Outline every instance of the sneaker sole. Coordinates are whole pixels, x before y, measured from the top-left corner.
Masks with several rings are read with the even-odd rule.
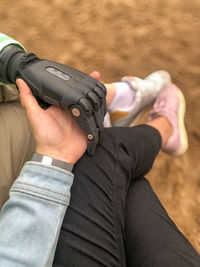
[[[181,155],[186,152],[186,151],[188,148],[188,140],[187,133],[185,127],[184,121],[186,105],[184,96],[180,90],[178,90],[178,93],[180,101],[180,106],[178,112],[178,122],[180,134],[180,146],[178,150],[174,151],[174,153],[172,153],[172,155],[177,156]]]

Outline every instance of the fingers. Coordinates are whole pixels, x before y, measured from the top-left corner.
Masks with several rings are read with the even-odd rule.
[[[41,109],[31,91],[27,84],[21,79],[17,79],[16,83],[19,89],[20,94],[20,98],[21,102],[25,109],[28,113],[35,112],[41,110]]]
[[[91,102],[94,108],[93,113],[93,114],[97,129],[97,132],[99,129],[100,133],[102,131],[104,127],[103,122],[104,122],[104,118],[106,111],[106,89],[104,85],[102,83],[98,82],[97,83],[95,87],[94,87],[92,91],[90,91],[87,95],[88,98]],[[91,76],[97,80],[99,81],[100,79],[100,74],[98,71],[94,71],[89,75]]]
[[[101,87],[95,86],[93,90],[89,91],[86,98],[82,98],[78,103],[83,109],[85,113],[88,117],[93,116],[94,118],[96,131],[102,131],[103,129],[103,124],[105,112],[105,94]],[[88,111],[88,108],[90,110],[90,114]]]
[[[88,145],[87,150],[89,155],[93,155],[94,153],[99,140],[99,129],[98,124],[100,120],[96,121],[96,112],[94,111],[90,100],[82,98],[79,102],[79,104],[71,107],[72,109],[72,114],[73,114],[76,121],[80,128],[84,131],[87,136],[88,141]],[[76,110],[76,113],[73,113],[73,110]]]
[[[90,73],[90,76],[96,79],[96,80],[100,80],[100,72],[96,71],[94,71]]]
[[[93,105],[95,111],[97,111],[100,107],[100,102],[98,96],[99,95],[96,95],[94,91],[90,91],[87,95],[88,99],[89,98]]]

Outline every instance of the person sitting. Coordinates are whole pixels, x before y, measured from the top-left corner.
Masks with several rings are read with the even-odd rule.
[[[152,190],[150,185],[144,176],[149,172],[160,149],[170,154],[181,155],[187,148],[187,137],[184,126],[184,98],[180,90],[174,85],[170,83],[162,86],[154,96],[155,102],[147,123],[132,127],[112,127],[104,129],[98,146],[95,155],[91,157],[85,152],[87,145],[87,138],[67,111],[54,106],[44,111],[40,108],[27,85],[22,81],[18,81],[22,104],[25,108],[36,142],[36,152],[31,161],[27,162],[23,168],[18,179],[14,183],[11,189],[11,196],[2,211],[0,221],[0,257],[2,266],[66,266],[199,266],[200,261],[199,256],[190,244],[173,223]],[[144,90],[144,83],[140,91],[139,86],[132,97],[133,103]],[[124,119],[119,122],[126,126],[131,109],[122,115]],[[132,83],[136,80],[128,77],[126,82],[132,90]],[[117,99],[117,86],[110,103]],[[118,106],[115,111],[121,110],[125,107]],[[70,190],[71,186],[71,199],[69,204]]]

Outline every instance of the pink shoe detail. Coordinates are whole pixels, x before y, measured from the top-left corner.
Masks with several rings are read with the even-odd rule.
[[[167,143],[162,148],[163,151],[169,154],[176,155],[181,155],[187,150],[188,146],[188,140],[186,132],[184,123],[185,105],[185,100],[183,95],[179,88],[172,84],[172,85],[168,86],[161,90],[154,104],[153,110],[150,112],[149,121],[159,116],[163,116],[167,118],[171,124],[174,130],[172,135],[169,139]]]

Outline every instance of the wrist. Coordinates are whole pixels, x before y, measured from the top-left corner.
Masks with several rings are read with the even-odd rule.
[[[51,157],[61,161],[64,161],[71,164],[75,164],[78,160],[79,159],[75,160],[75,158],[74,160],[73,153],[69,153],[69,151],[68,150],[62,151],[61,151],[57,149],[55,150],[48,147],[43,148],[37,147],[36,148],[36,153]]]
[[[31,161],[38,162],[46,166],[51,166],[60,168],[66,170],[70,172],[72,172],[74,164],[70,163],[66,161],[59,160],[49,156],[38,153],[33,153],[31,160]]]

